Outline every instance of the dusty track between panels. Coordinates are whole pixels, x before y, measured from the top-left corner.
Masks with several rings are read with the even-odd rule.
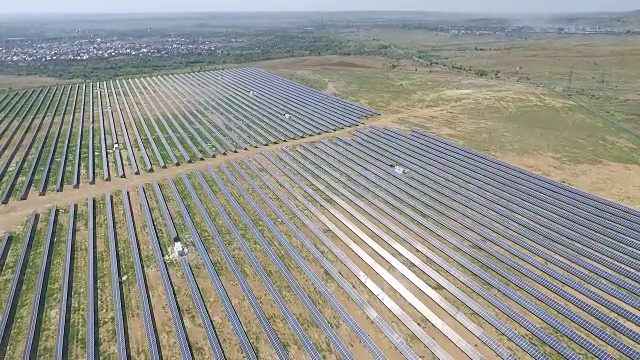
[[[160,180],[198,169],[204,169],[209,166],[221,164],[226,161],[248,157],[258,154],[264,151],[273,152],[285,146],[294,146],[298,144],[328,139],[339,136],[348,136],[357,128],[365,126],[344,129],[331,133],[327,133],[258,148],[254,148],[216,157],[193,163],[183,164],[179,166],[131,176],[127,178],[114,177],[109,181],[98,181],[93,185],[87,185],[80,188],[69,188],[61,192],[52,192],[41,197],[33,196],[23,201],[10,203],[0,207],[0,233],[10,231],[23,222],[31,212],[44,210],[55,205],[65,205],[72,202],[81,201],[91,196],[98,196],[106,193],[120,190],[124,188],[133,189],[139,184],[149,183],[154,180]],[[375,119],[369,123],[376,123]]]

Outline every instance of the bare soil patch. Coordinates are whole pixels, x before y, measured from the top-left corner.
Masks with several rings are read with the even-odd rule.
[[[274,60],[261,62],[254,64],[267,69],[293,69],[316,68],[332,68],[355,69],[381,69],[392,61],[381,57],[360,57],[330,56],[317,56],[315,57],[305,57]]]

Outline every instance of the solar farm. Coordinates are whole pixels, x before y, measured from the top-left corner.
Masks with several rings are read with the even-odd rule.
[[[2,203],[28,201],[35,193],[44,197],[126,179],[119,189],[71,202],[59,197],[48,207],[32,212],[21,225],[0,239],[0,359],[22,358],[215,359],[468,359],[640,359],[640,212],[530,172],[417,129],[409,132],[368,124],[378,113],[366,107],[327,95],[258,69],[249,68],[33,89],[6,94],[0,103]],[[167,170],[186,163],[201,164],[179,172]],[[351,127],[348,137],[335,132]]]

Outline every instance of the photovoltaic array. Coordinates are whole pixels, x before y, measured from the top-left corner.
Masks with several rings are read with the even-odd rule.
[[[111,181],[113,177],[134,177],[142,171],[150,172],[171,166],[200,161],[220,155],[320,134],[362,124],[366,117],[377,113],[365,107],[348,102],[305,87],[258,69],[247,68],[79,84],[26,90],[2,97],[0,107],[0,202],[5,204],[12,200],[27,200],[33,186],[42,197],[49,191],[63,191],[66,184],[77,188],[83,183],[94,184],[98,181]]]
[[[524,170],[422,131],[369,126],[356,128],[349,138],[338,136],[272,150],[185,173],[32,214],[21,229],[0,239],[1,359],[21,355],[25,358],[190,358],[493,359],[591,359],[640,359],[640,212]],[[96,160],[105,167],[99,177],[125,176],[140,163],[144,170],[203,159],[224,152],[317,134],[359,124],[374,111],[312,91],[260,70],[243,69],[82,85],[62,89],[30,90],[5,97],[4,111],[21,113],[13,121],[52,129],[64,139],[64,153],[74,154],[72,130],[97,122]],[[49,104],[69,104],[70,113],[103,106],[96,116],[82,117],[56,128],[50,120]],[[39,98],[26,116],[11,102]],[[116,155],[108,149],[123,138],[127,148]],[[96,103],[75,102],[94,92]],[[13,134],[10,125],[0,136]],[[67,113],[65,106],[54,117]]]

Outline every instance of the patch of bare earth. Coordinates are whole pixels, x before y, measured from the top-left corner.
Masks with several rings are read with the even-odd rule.
[[[308,57],[304,57],[264,61],[251,64],[250,65],[272,70],[284,70],[288,71],[295,70],[310,70],[327,69],[350,70],[372,70],[393,69],[397,71],[418,72],[420,73],[427,72],[431,73],[434,69],[427,69],[423,67],[417,67],[413,61],[407,60],[392,60],[387,58],[371,56],[312,56]]]

